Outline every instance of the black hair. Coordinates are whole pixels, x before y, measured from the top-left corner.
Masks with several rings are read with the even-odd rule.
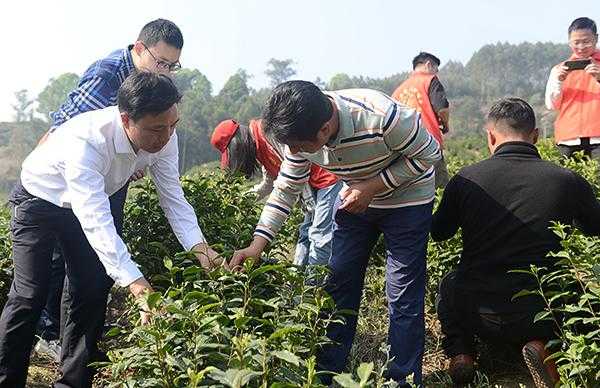
[[[117,98],[118,102],[118,107],[121,112],[126,112],[133,121],[136,121],[147,114],[156,115],[164,112],[180,101],[181,95],[170,77],[162,74],[157,74],[145,71],[131,73],[123,83],[119,89]]]
[[[536,127],[536,123],[535,114],[531,106],[525,101],[519,98],[503,98],[493,104],[488,113],[487,120],[493,122],[503,122],[509,127],[512,132],[523,135],[529,135]]]
[[[228,151],[229,163],[228,168],[231,172],[243,174],[246,178],[250,179],[259,169],[259,163],[257,159],[256,144],[251,134],[250,128],[241,124],[233,137],[232,137],[228,146]]]
[[[279,84],[273,91],[266,103],[262,117],[264,133],[281,143],[286,144],[297,141],[313,141],[324,124],[332,118],[333,110],[330,99],[313,83],[306,81],[294,80]]]
[[[163,41],[169,45],[181,50],[184,44],[182,33],[175,23],[165,19],[156,19],[146,24],[142,29],[137,39],[150,47],[155,46],[158,42]]]
[[[592,19],[585,17],[582,17],[575,19],[571,24],[568,29],[568,34],[570,35],[573,31],[578,30],[582,30],[584,29],[591,30],[594,35],[598,34],[597,33],[597,28],[596,24]]]
[[[413,69],[414,69],[420,64],[424,64],[428,61],[430,61],[434,63],[439,67],[441,63],[440,59],[434,55],[430,53],[426,52],[421,52],[415,57],[414,58],[412,63],[413,65]]]

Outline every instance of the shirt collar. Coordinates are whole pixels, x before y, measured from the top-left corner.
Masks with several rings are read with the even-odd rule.
[[[335,139],[331,140],[325,145],[330,148],[334,148],[340,144],[341,139],[353,136],[355,131],[350,109],[343,99],[334,92],[324,92],[325,95],[332,99],[337,108],[339,117],[339,129],[336,135]]]
[[[516,141],[512,141],[501,144],[497,147],[494,153],[493,157],[514,156],[520,156],[531,157],[541,159],[540,155],[535,145],[527,142]]]
[[[135,68],[132,57],[131,52],[133,45],[130,45],[123,51],[122,56],[124,67],[124,71],[126,75],[127,76],[132,72],[136,69]]]
[[[116,115],[115,122],[115,134],[113,139],[115,150],[117,154],[130,154],[134,155],[136,154],[127,135],[123,126],[121,117],[118,108],[114,106]]]

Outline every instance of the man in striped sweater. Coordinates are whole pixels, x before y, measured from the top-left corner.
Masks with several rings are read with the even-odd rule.
[[[339,176],[345,184],[336,205],[333,245],[326,288],[333,298],[337,309],[358,311],[369,255],[382,232],[387,246],[386,289],[390,315],[389,334],[392,361],[388,369],[388,376],[403,385],[408,375],[414,374],[414,382],[420,385],[424,338],[425,257],[434,195],[434,163],[441,158],[439,145],[422,125],[418,112],[399,104],[385,94],[373,90],[359,89],[323,92],[314,84],[304,81],[288,81],[277,86],[267,102],[263,116],[265,134],[288,146],[274,188],[264,208],[251,245],[234,253],[230,266],[236,267],[249,257],[258,257],[280,229],[310,175],[310,165],[314,163]],[[357,315],[347,315],[345,324],[331,324],[327,335],[336,343],[321,349],[318,362],[321,370],[342,372],[356,331]],[[329,383],[332,377],[326,377],[324,383]]]

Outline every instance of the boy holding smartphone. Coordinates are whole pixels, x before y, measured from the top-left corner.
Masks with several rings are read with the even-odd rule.
[[[594,97],[600,94],[600,52],[597,48],[598,37],[596,23],[589,18],[583,17],[573,21],[568,29],[569,39],[569,44],[572,50],[572,54],[568,61],[558,64],[552,69],[546,88],[546,105],[548,109],[559,111],[555,124],[555,140],[561,153],[569,158],[574,152],[582,151],[591,158],[600,160],[600,100]]]

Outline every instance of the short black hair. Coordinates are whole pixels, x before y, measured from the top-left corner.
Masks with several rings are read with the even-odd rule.
[[[169,45],[181,50],[184,44],[182,33],[175,23],[165,19],[156,19],[146,24],[142,29],[137,39],[150,47],[155,46],[158,42],[163,41]]]
[[[421,52],[415,57],[414,58],[412,63],[413,65],[413,69],[414,69],[420,64],[424,64],[428,61],[430,61],[434,63],[439,67],[441,63],[440,59],[434,55],[430,53],[426,52]]]
[[[597,34],[597,28],[596,24],[592,19],[585,17],[582,17],[575,19],[571,24],[568,29],[568,34],[570,35],[573,31],[577,30],[581,30],[585,29],[590,30],[594,33],[592,34]]]
[[[139,71],[131,74],[123,83],[119,89],[117,98],[118,102],[118,107],[121,112],[126,112],[133,121],[136,121],[147,114],[156,115],[164,112],[180,101],[181,95],[170,77],[162,74],[157,74],[146,71]]]
[[[518,98],[511,97],[509,98],[504,98],[494,103],[491,107],[487,116],[487,122],[503,122],[509,127],[512,132],[523,135],[529,135],[536,127],[536,121],[535,114],[532,108],[525,100]]]
[[[250,127],[243,125],[239,125],[238,129],[228,145],[228,160],[229,158],[228,169],[234,173],[240,173],[249,179],[256,174],[259,169],[259,165],[257,158],[256,144],[251,134]]]
[[[263,129],[266,135],[270,136],[278,142],[285,144],[296,141],[314,141],[318,132],[325,123],[331,119],[333,111],[330,99],[314,84],[308,81],[294,80],[281,83],[275,88],[266,103],[263,113]]]

